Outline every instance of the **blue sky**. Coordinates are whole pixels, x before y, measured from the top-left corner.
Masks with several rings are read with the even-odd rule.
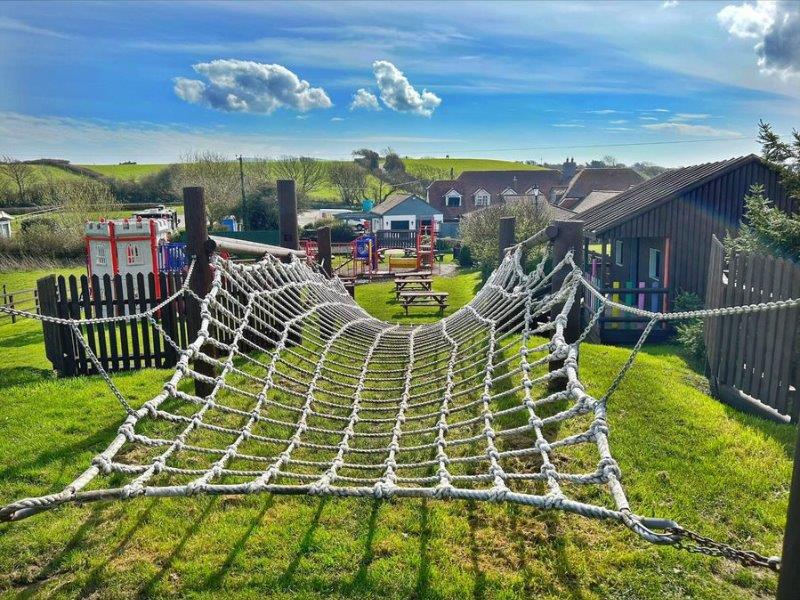
[[[658,2],[425,3],[193,3],[0,3],[0,152],[30,159],[43,156],[98,163],[173,161],[191,151],[211,149],[230,154],[260,155],[305,154],[322,157],[347,157],[355,147],[392,148],[414,156],[459,156],[560,161],[568,155],[582,161],[610,154],[625,162],[646,160],[674,167],[758,150],[754,140],[758,119],[768,120],[782,133],[800,125],[800,6],[799,2]]]

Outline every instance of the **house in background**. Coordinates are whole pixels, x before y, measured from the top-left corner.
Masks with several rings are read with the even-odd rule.
[[[372,231],[417,231],[420,226],[428,226],[435,222],[440,224],[443,220],[443,212],[428,204],[423,198],[415,194],[402,193],[390,195],[382,202],[374,206],[368,214],[371,221]]]
[[[464,171],[455,179],[434,181],[427,187],[427,202],[433,207],[441,211],[445,222],[456,222],[466,214],[485,207],[504,202],[511,197],[528,196],[549,198],[552,187],[559,185],[563,179],[560,171],[552,169],[533,170],[485,171]]]
[[[567,209],[576,210],[591,193],[598,190],[622,192],[644,181],[643,177],[632,168],[583,168],[573,175],[563,192],[556,191],[552,200],[555,204]]]
[[[582,213],[603,203],[620,194],[622,190],[594,190],[570,209],[576,213]],[[558,205],[563,208],[563,205]]]
[[[763,184],[767,196],[775,206],[788,212],[792,211],[792,201],[779,181],[780,174],[759,157],[752,155],[666,171],[579,214],[575,218],[583,220],[587,245],[600,244],[601,252],[592,259],[589,268],[597,286],[613,294],[613,288],[628,289],[637,288],[635,292],[620,292],[617,296],[621,301],[657,311],[667,311],[679,292],[692,292],[704,299],[712,234],[721,239],[728,233],[737,230],[744,211],[744,198],[753,184]]]
[[[12,234],[11,225],[11,221],[14,219],[11,215],[3,211],[0,211],[0,238],[10,238]]]

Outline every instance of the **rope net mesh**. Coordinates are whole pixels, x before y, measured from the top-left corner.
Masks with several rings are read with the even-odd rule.
[[[522,249],[510,252],[470,303],[437,323],[415,326],[391,324],[373,318],[355,303],[338,279],[330,280],[297,258],[287,265],[269,257],[248,266],[215,257],[212,290],[200,302],[202,323],[196,340],[183,350],[160,328],[154,316],[159,306],[139,314],[79,321],[37,317],[71,325],[78,341],[128,413],[114,440],[77,479],[59,493],[20,500],[0,509],[0,520],[15,520],[68,503],[141,497],[264,493],[342,496],[446,498],[512,502],[619,521],[652,543],[677,543],[671,522],[639,517],[631,512],[609,444],[605,405],[649,332],[649,326],[609,390],[599,399],[589,395],[579,379],[578,347],[594,323],[590,323],[576,343],[565,342],[564,329],[579,287],[589,285],[569,255],[546,274],[546,255],[530,274],[521,268]],[[148,319],[179,354],[177,366],[160,393],[135,410],[128,404],[80,334],[80,326],[104,321]],[[553,291],[550,278],[561,273],[564,283]],[[194,393],[198,381],[206,390],[205,396]],[[186,285],[174,294],[193,294]]]

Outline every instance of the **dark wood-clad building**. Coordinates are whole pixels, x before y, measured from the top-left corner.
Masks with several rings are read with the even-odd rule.
[[[597,285],[606,290],[620,289],[614,297],[626,303],[648,309],[666,311],[680,291],[694,292],[704,299],[712,233],[721,239],[728,233],[736,231],[743,215],[744,198],[752,184],[763,184],[766,195],[776,206],[788,212],[793,210],[792,201],[779,181],[779,173],[755,154],[742,157],[667,171],[626,191],[577,216],[584,222],[587,245],[599,243],[601,252],[587,253],[591,260],[588,266]],[[621,319],[618,327],[627,327]]]

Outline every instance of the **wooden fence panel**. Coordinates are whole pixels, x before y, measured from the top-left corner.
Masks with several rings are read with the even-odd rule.
[[[183,273],[162,274],[157,279],[151,274],[146,278],[141,274],[137,275],[92,277],[47,277],[37,281],[37,294],[43,314],[75,319],[130,315],[143,312],[159,304],[163,298],[179,290],[183,283]],[[177,363],[178,351],[168,343],[147,318],[124,321],[81,325],[81,336],[107,372],[134,370],[147,367],[172,367]],[[47,356],[60,375],[93,374],[97,371],[84,346],[69,325],[43,323]],[[180,348],[185,348],[190,337],[187,327],[184,297],[177,297],[155,314],[154,319]]]
[[[800,313],[799,309],[783,310],[706,319],[705,330],[709,376],[714,392],[724,400],[738,406],[754,406],[752,399],[797,422],[800,412],[800,401],[796,388],[800,383],[799,336]],[[754,253],[733,254],[726,266],[723,245],[714,237],[711,244],[706,302],[708,308],[753,304],[800,297],[800,265],[787,260]]]

